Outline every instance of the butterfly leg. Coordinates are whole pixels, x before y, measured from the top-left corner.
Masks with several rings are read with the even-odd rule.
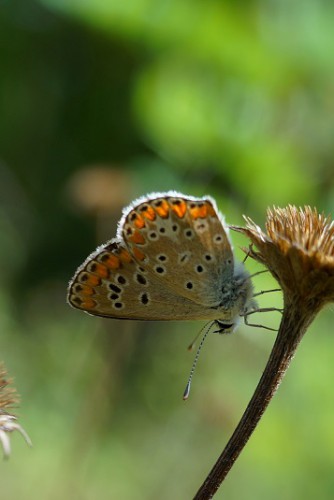
[[[273,289],[261,291],[254,294],[253,293],[253,297],[254,297],[265,294],[265,293],[278,292],[282,290],[279,288],[276,289]]]
[[[271,307],[273,308],[260,308],[249,311],[245,311],[245,312],[240,314],[240,316],[247,316],[260,312],[271,312],[276,311],[281,313],[282,315],[283,311],[283,308],[277,308]]]
[[[245,315],[243,316],[245,325],[249,326],[254,327],[262,328],[270,331],[274,331],[276,332],[279,330],[272,328],[268,327],[264,325],[258,324],[249,323],[247,317],[247,315]]]
[[[259,324],[248,323],[248,316],[255,313],[262,312],[267,312],[276,311],[282,313],[284,309],[274,308],[259,308],[251,311],[247,311],[241,315],[244,319],[245,324],[248,326],[263,328],[272,331],[277,331],[277,329],[275,329]]]

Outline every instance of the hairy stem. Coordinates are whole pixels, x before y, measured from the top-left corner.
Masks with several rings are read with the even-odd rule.
[[[279,330],[268,361],[257,387],[238,425],[219,458],[195,496],[194,500],[211,499],[215,493],[235,462],[257,425],[264,412],[275,393],[306,330],[316,314],[318,308],[308,308],[303,304],[290,303],[285,306]]]

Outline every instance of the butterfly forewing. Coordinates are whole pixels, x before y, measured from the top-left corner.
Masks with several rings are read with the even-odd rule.
[[[233,253],[223,223],[216,210],[214,203],[211,199],[197,199],[173,196],[148,200],[134,207],[125,215],[122,227],[122,237],[130,252],[134,257],[147,272],[150,280],[155,278],[159,280],[159,286],[174,293],[179,297],[184,297],[201,306],[212,307],[219,305],[221,301],[221,289],[223,282],[231,280],[233,273]]]

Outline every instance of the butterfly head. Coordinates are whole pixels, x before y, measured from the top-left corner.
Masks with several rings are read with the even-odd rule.
[[[222,291],[222,299],[219,308],[222,312],[222,318],[215,320],[217,328],[216,333],[231,333],[236,329],[240,322],[242,316],[247,312],[256,309],[257,304],[253,297],[253,285],[250,278],[250,274],[245,269],[242,263],[235,263],[233,278],[223,283],[221,293]]]

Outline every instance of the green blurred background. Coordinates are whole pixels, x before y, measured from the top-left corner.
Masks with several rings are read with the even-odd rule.
[[[192,195],[212,194],[230,223],[241,224],[243,212],[262,224],[267,205],[310,204],[330,214],[334,209],[334,73],[333,2],[317,0],[290,1],[194,0],[0,0],[0,254],[0,308],[1,356],[21,395],[20,420],[34,442],[33,450],[25,446],[21,437],[13,435],[13,457],[0,468],[2,498],[11,499],[106,499],[163,500],[192,498],[232,433],[259,379],[274,340],[274,333],[242,326],[234,336],[209,336],[199,363],[188,403],[181,400],[193,357],[185,349],[202,325],[194,322],[142,323],[98,319],[74,310],[65,304],[66,284],[76,268],[96,246],[114,235],[122,207],[146,192],[173,189]],[[216,498],[239,499],[333,499],[334,491],[333,311],[324,311],[310,329],[274,401]],[[262,274],[254,280],[257,291],[275,287],[271,277]],[[262,306],[280,305],[280,294],[269,294],[259,300]],[[256,319],[273,328],[279,321],[274,312]],[[240,235],[232,234],[238,257],[243,258],[238,246],[248,244]],[[253,272],[261,268],[248,260],[247,267]]]

